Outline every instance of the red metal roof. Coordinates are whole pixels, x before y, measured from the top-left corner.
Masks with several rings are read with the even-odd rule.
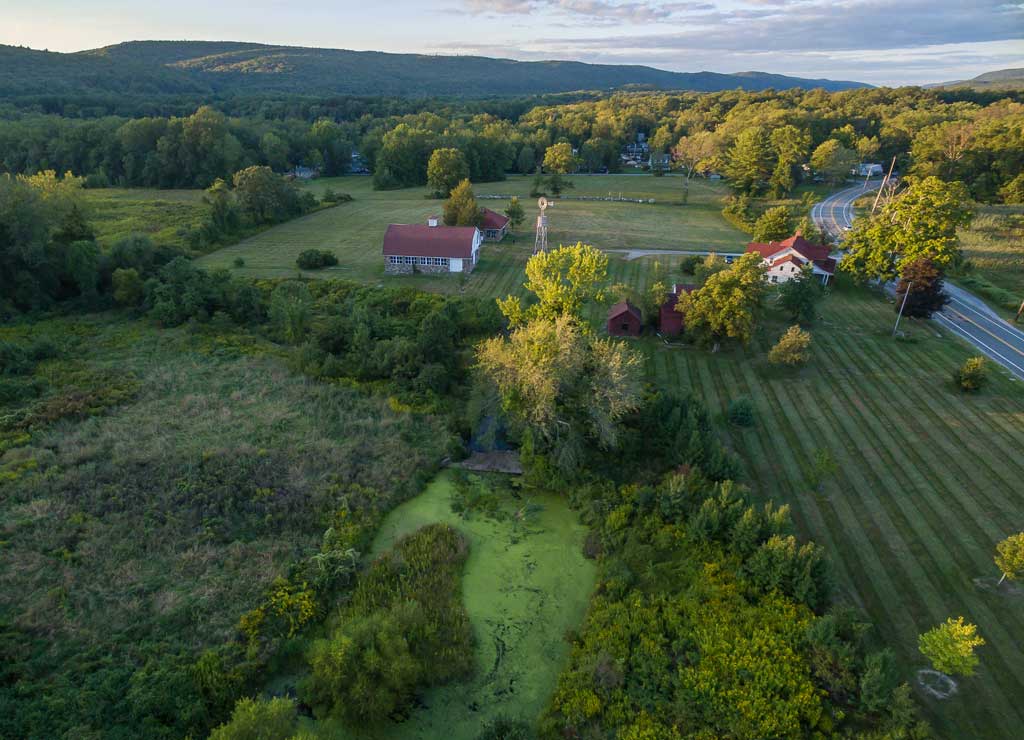
[[[499,230],[503,228],[508,224],[510,219],[504,215],[487,208],[482,208],[482,215],[481,229],[488,229]]]
[[[814,244],[806,240],[799,232],[793,236],[782,241],[765,243],[752,242],[747,245],[746,252],[758,252],[765,258],[784,250],[791,248],[808,260],[824,260],[829,256],[830,248],[824,245]]]
[[[628,301],[620,301],[611,307],[608,314],[608,320],[626,314],[630,314],[635,317],[638,321],[642,321],[642,316],[640,310]]]
[[[757,252],[765,259],[770,259],[773,255],[791,248],[807,261],[811,261],[821,269],[830,274],[834,273],[836,261],[829,257],[830,248],[824,245],[814,244],[803,238],[798,231],[794,236],[781,241],[765,243],[752,242],[747,244],[746,253]],[[781,264],[781,260],[775,264]]]
[[[476,227],[459,227],[439,226],[433,227],[421,224],[390,224],[385,233],[382,251],[384,255],[464,258],[471,258],[476,231]]]

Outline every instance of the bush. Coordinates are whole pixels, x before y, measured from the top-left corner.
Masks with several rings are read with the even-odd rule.
[[[243,698],[236,704],[230,721],[214,729],[210,735],[210,740],[286,740],[294,735],[297,723],[296,707],[292,700],[284,698],[276,698],[266,701]]]
[[[245,266],[245,259],[240,256],[233,259],[233,266],[236,268],[241,268]]]
[[[753,425],[755,420],[754,415],[754,407],[751,399],[745,397],[741,397],[731,401],[728,407],[727,414],[729,421],[736,426],[749,427]]]
[[[772,364],[794,366],[805,364],[809,359],[810,355],[809,350],[811,342],[811,334],[795,325],[790,327],[769,352],[768,359]]]
[[[693,275],[702,261],[702,257],[695,255],[692,255],[681,258],[679,265],[679,271],[685,275]]]
[[[484,724],[482,730],[475,740],[532,740],[535,736],[529,724],[521,720],[517,720],[504,716],[499,716]]]
[[[113,271],[112,277],[113,297],[118,304],[126,306],[137,306],[141,302],[144,292],[144,284],[136,269],[132,268],[125,269],[120,268]]]
[[[324,250],[312,249],[308,249],[299,254],[296,263],[299,268],[309,270],[320,269],[338,264],[338,258],[331,252]]]
[[[967,359],[963,364],[954,374],[954,381],[961,390],[967,392],[975,392],[981,389],[988,381],[988,362],[982,355]]]

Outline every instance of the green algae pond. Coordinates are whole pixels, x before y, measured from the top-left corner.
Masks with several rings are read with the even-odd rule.
[[[463,578],[463,600],[474,629],[476,668],[469,681],[431,689],[407,721],[381,728],[380,738],[473,740],[484,722],[500,714],[534,722],[552,693],[570,648],[564,635],[581,624],[596,578],[596,566],[582,556],[585,530],[562,497],[552,494],[517,493],[504,476],[469,476],[475,490],[483,489],[482,498],[468,511],[457,512],[456,488],[450,470],[439,474],[423,493],[396,508],[385,519],[370,551],[373,558],[389,549],[398,539],[430,523],[445,522],[461,531],[471,546]]]

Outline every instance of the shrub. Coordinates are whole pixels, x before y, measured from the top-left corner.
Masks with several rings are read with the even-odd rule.
[[[338,264],[338,259],[333,253],[325,250],[312,249],[308,249],[299,254],[296,263],[299,268],[309,270],[316,269],[320,269]]]
[[[702,263],[702,257],[695,255],[692,255],[681,258],[679,265],[679,271],[685,275],[691,275],[695,274],[697,267]]]
[[[736,426],[749,427],[753,425],[755,420],[754,413],[754,407],[751,399],[744,397],[740,397],[731,401],[728,407],[727,415],[730,422]]]
[[[792,366],[804,365],[809,359],[810,355],[809,350],[811,342],[811,334],[795,324],[783,335],[769,353],[768,358],[770,363]]]
[[[982,355],[967,359],[963,364],[954,374],[954,381],[961,390],[967,392],[975,392],[979,390],[988,382],[988,362]]]
[[[475,740],[532,740],[535,736],[529,724],[521,720],[517,720],[506,716],[499,716],[483,724],[482,730]]]
[[[276,698],[266,701],[243,698],[235,705],[230,721],[214,729],[210,735],[210,740],[285,740],[292,737],[297,725],[296,707],[292,700],[284,698]]]
[[[144,292],[144,284],[136,269],[132,268],[124,269],[120,268],[113,271],[112,278],[113,296],[116,302],[125,306],[137,306],[141,302]]]
[[[233,264],[235,268],[241,268],[245,266],[245,260],[240,255],[233,260]]]

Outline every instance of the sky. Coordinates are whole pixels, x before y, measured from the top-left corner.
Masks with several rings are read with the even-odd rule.
[[[176,0],[156,3],[139,0],[0,0],[0,43],[66,52],[82,50],[129,40],[158,39],[233,40],[288,45],[399,52],[484,55],[525,60],[566,59],[601,63],[642,64],[675,71],[761,71],[806,77],[854,80],[880,85],[919,84],[969,78],[986,71],[1024,66],[1024,0],[723,0],[719,2],[693,2],[618,0],[359,0]]]

